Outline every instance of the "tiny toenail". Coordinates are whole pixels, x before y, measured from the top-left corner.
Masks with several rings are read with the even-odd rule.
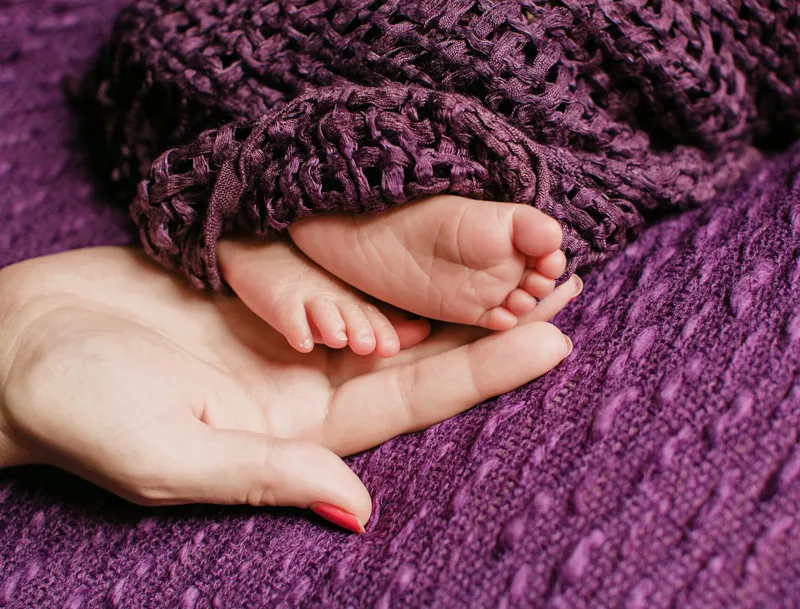
[[[347,335],[345,331],[341,331],[337,333],[336,338],[340,340],[347,340]]]
[[[299,346],[303,349],[311,349],[313,346],[313,340],[309,338],[307,338],[302,340],[299,344]]]
[[[571,340],[568,336],[564,335],[564,337],[567,347],[567,352],[564,357],[565,357],[569,356],[572,352],[574,348],[574,346]]]
[[[360,340],[365,343],[370,344],[374,343],[374,338],[372,335],[368,334],[363,334],[361,335],[360,336]]]

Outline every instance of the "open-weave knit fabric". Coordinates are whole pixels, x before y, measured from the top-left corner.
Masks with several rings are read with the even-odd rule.
[[[374,496],[375,511],[364,535],[349,535],[297,511],[203,506],[168,509],[139,509],[72,477],[42,468],[0,470],[0,609],[238,609],[352,608],[648,609],[765,609],[798,607],[800,595],[800,148],[786,154],[760,163],[730,194],[645,229],[637,241],[587,277],[584,294],[554,321],[575,340],[575,351],[566,362],[537,381],[426,431],[398,438],[348,461]],[[125,216],[93,190],[61,87],[62,76],[82,70],[111,26],[115,0],[11,0],[0,11],[0,264],[81,246],[126,243]]]
[[[147,250],[168,267],[182,271],[198,286],[221,287],[214,249],[221,235],[234,230],[267,236],[299,218],[321,212],[382,210],[434,192],[534,204],[563,222],[570,271],[599,262],[622,247],[640,229],[644,218],[707,201],[731,185],[760,157],[757,148],[784,146],[800,133],[800,9],[796,0],[565,0],[548,2],[481,0],[137,0],[123,14],[88,92],[96,103],[93,115],[105,131],[112,176],[133,193],[131,182],[142,178],[132,208]]]

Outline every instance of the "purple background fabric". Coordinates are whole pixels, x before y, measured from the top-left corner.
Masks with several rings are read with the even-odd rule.
[[[66,76],[80,74],[101,43],[122,3],[72,0],[68,2],[4,2],[0,9],[0,187],[4,196],[0,205],[0,267],[27,258],[90,245],[129,243],[132,232],[123,212],[113,209],[95,195],[84,155],[79,145],[74,115],[66,101],[62,80]]]
[[[557,370],[522,388],[421,433],[398,438],[349,461],[376,499],[374,513],[363,537],[342,533],[299,511],[198,506],[170,509],[139,509],[73,477],[43,467],[0,471],[0,608],[167,607],[481,607],[794,607],[800,600],[800,287],[800,148],[763,163],[729,196],[653,226],[601,269],[585,277],[585,294],[555,321],[574,339],[575,351]],[[82,70],[109,27],[117,4],[104,0],[5,2],[0,17],[0,264],[86,245],[130,243],[129,222],[94,190],[59,81],[64,75]]]

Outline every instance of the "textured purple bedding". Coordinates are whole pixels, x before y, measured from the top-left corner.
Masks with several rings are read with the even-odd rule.
[[[76,478],[40,467],[0,471],[0,607],[127,607],[507,607],[795,607],[800,600],[800,184],[800,149],[795,148],[758,166],[741,185],[707,205],[651,226],[620,254],[585,278],[585,294],[555,320],[574,339],[575,351],[561,367],[537,381],[419,434],[401,437],[348,461],[374,495],[375,510],[365,536],[348,535],[292,511],[202,506],[171,509],[138,509]],[[82,71],[108,31],[119,3],[106,0],[4,2],[0,16],[0,265],[57,251],[91,245],[133,243],[129,221],[94,189],[60,82],[63,76]]]

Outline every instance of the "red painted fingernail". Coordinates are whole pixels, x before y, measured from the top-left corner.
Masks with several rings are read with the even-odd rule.
[[[342,509],[330,504],[319,502],[311,505],[310,509],[315,513],[321,517],[347,530],[357,533],[364,533],[365,529],[354,515]]]

